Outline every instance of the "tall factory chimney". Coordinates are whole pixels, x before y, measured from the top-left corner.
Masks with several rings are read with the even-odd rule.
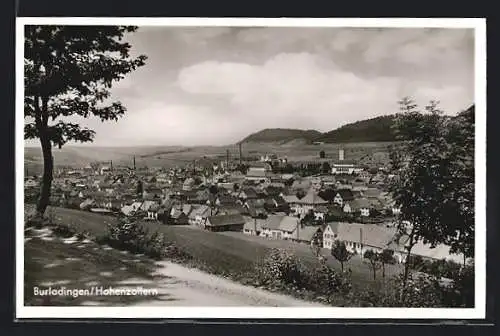
[[[112,173],[113,169],[113,163],[111,159],[110,161],[110,170]]]
[[[242,162],[242,144],[240,141],[239,146],[239,163],[241,166]]]
[[[136,164],[135,155],[133,158],[133,168],[135,172],[136,169]]]
[[[226,152],[226,169],[229,169],[229,149],[227,149]]]
[[[339,150],[339,161],[343,161],[344,159],[344,150],[345,149],[341,148]]]

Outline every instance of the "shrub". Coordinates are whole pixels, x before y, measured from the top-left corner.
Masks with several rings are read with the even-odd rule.
[[[350,292],[352,288],[350,279],[346,273],[340,273],[336,271],[325,263],[323,263],[311,271],[311,289],[316,293],[322,295],[329,295],[333,294],[340,293],[344,295]]]
[[[343,295],[351,291],[351,282],[347,275],[336,271],[325,263],[321,263],[315,267],[306,267],[298,258],[284,250],[276,249],[272,249],[265,258],[262,263],[257,266],[256,273],[258,280],[256,285],[265,285],[275,287],[281,287],[285,289],[306,291],[317,297],[320,296],[329,301],[331,297],[339,294]]]
[[[307,283],[309,282],[308,276],[298,258],[284,250],[276,249],[272,249],[268,255],[266,256],[261,264],[257,266],[257,276],[261,283],[267,285],[291,285],[297,288],[305,288]]]
[[[167,245],[163,234],[156,232],[152,234],[149,234],[145,227],[136,222],[132,222],[124,217],[115,224],[109,224],[107,232],[104,236],[99,239],[99,243],[105,243],[116,249],[125,250],[134,253],[141,253],[155,259],[160,259],[165,256],[166,249]]]

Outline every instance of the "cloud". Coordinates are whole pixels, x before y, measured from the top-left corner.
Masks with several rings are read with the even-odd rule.
[[[444,108],[453,113],[464,107],[466,97],[464,88],[457,86],[443,86],[430,82],[412,82],[396,77],[387,77],[365,78],[354,73],[340,68],[336,64],[317,55],[308,53],[282,53],[271,58],[261,65],[252,65],[241,63],[228,63],[213,61],[204,62],[187,67],[181,70],[178,77],[178,85],[185,91],[193,95],[217,95],[231,103],[226,121],[234,128],[240,128],[242,133],[268,127],[316,128],[325,131],[333,129],[344,123],[375,116],[397,112],[397,101],[404,95],[411,95],[424,100],[422,105],[431,99],[441,100]]]

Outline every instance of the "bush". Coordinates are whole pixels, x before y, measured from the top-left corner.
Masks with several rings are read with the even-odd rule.
[[[351,282],[347,275],[338,272],[324,263],[322,264],[311,271],[311,288],[315,293],[328,296],[335,293],[339,293],[344,295],[350,292],[352,288]]]
[[[320,296],[330,302],[333,296],[343,295],[351,291],[351,283],[349,278],[344,274],[338,273],[334,269],[323,263],[315,267],[306,267],[298,258],[284,250],[276,249],[272,249],[261,264],[257,265],[256,271],[257,279],[257,285],[265,285],[271,287],[280,287],[287,290],[295,290],[306,291],[316,297]]]
[[[286,251],[278,249],[272,249],[267,257],[266,256],[261,265],[257,265],[257,274],[262,283],[268,285],[291,285],[297,288],[304,288],[308,281],[308,276],[299,260],[294,255],[290,254]]]
[[[157,232],[150,234],[145,228],[145,227],[136,222],[132,222],[127,219],[122,219],[116,224],[109,224],[107,234],[99,239],[99,243],[105,243],[114,248],[128,251],[132,253],[137,253],[144,254],[155,259],[160,259],[165,256],[166,249],[167,245],[163,234]]]

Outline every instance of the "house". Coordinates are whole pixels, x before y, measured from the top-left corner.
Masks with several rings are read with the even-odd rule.
[[[264,182],[271,182],[271,167],[269,164],[265,163],[262,164],[254,163],[249,168],[245,177],[245,180],[249,181]]]
[[[237,199],[230,195],[219,195],[214,203],[218,206],[232,205],[236,204]]]
[[[144,200],[146,201],[143,201],[140,207],[140,210],[147,212],[149,208],[153,205],[157,205],[160,204],[156,201],[148,200]]]
[[[313,211],[319,206],[328,204],[328,202],[323,199],[311,188],[307,194],[296,202],[295,213],[296,214],[300,215],[304,215],[311,211]]]
[[[130,205],[125,205],[121,208],[121,212],[125,215],[127,216],[131,216],[135,214],[136,212],[140,210],[143,203],[141,202],[134,202]]]
[[[360,216],[364,216],[366,217],[370,216],[370,211],[372,207],[372,203],[367,199],[365,198],[361,198],[359,199],[353,199],[355,200],[345,202],[343,207],[343,211],[347,213],[360,213]]]
[[[192,190],[195,184],[195,180],[191,177],[189,177],[183,182],[182,189],[184,191],[188,191]]]
[[[159,188],[153,187],[149,188],[148,188],[143,191],[143,198],[146,199],[158,199],[162,198],[163,194],[163,190]]]
[[[282,233],[280,229],[280,225],[281,221],[285,216],[279,215],[269,215],[264,221],[261,225],[262,230],[260,234],[261,238],[262,237],[273,239],[281,239],[282,237],[281,238]]]
[[[170,214],[171,221],[170,224],[183,225],[187,225],[188,223],[188,217],[181,209],[173,208]]]
[[[344,174],[351,175],[360,170],[360,168],[356,166],[356,165],[354,161],[342,160],[339,161],[330,163],[331,171],[332,175],[339,175]]]
[[[147,219],[150,220],[158,220],[158,212],[160,208],[161,207],[157,204],[153,204],[148,208],[147,213]]]
[[[312,181],[308,179],[300,179],[298,180],[294,180],[290,188],[292,191],[293,192],[298,192],[303,191],[301,192],[306,192],[311,189],[312,185]]]
[[[187,202],[194,204],[207,204],[214,197],[210,192],[208,188],[207,188],[200,190],[196,191],[194,195],[188,195],[187,198]]]
[[[321,227],[313,226],[305,226],[299,225],[297,228],[296,232],[294,232],[292,236],[292,240],[308,244],[312,244],[313,241],[317,240],[319,244],[319,246],[322,246],[322,240],[323,232]]]
[[[375,198],[377,199],[381,197],[382,196],[382,192],[380,189],[371,187],[372,188],[368,188],[362,192],[363,197],[370,198]]]
[[[349,223],[341,222],[334,222],[327,224],[323,233],[323,247],[331,249],[333,247],[335,240],[343,241],[346,245],[347,250],[353,253],[362,255],[368,249],[373,250],[378,253],[390,247],[398,231],[393,228],[389,228],[372,224]]]
[[[198,226],[202,226],[204,225],[207,218],[212,215],[212,211],[210,207],[206,205],[200,205],[202,206],[194,207],[193,209],[189,215],[188,216],[188,223],[191,225]]]
[[[249,235],[259,236],[262,231],[262,223],[266,220],[254,218],[247,218],[244,225],[243,229],[243,233]]]
[[[325,206],[325,205],[321,205],[314,209],[314,216],[316,221],[325,220],[326,216],[328,213],[329,212],[328,207]]]
[[[252,188],[245,188],[239,192],[238,197],[239,199],[244,200],[257,199],[258,197],[257,192]]]
[[[105,206],[105,208],[113,211],[117,211],[121,209],[124,205],[124,204],[121,200],[115,199],[111,199],[113,200],[108,200]]]
[[[239,213],[234,215],[220,215],[212,216],[208,217],[205,223],[204,228],[209,231],[215,232],[226,231],[242,231],[245,223],[245,219]]]
[[[340,189],[339,191],[338,189],[336,196],[335,196],[333,201],[334,203],[339,205],[342,206],[344,205],[344,202],[348,202],[354,200],[354,197],[352,191],[348,189]]]
[[[281,220],[279,226],[279,231],[281,231],[281,239],[292,239],[294,238],[294,234],[299,226],[300,226],[300,219],[296,217],[286,216],[284,216]]]

